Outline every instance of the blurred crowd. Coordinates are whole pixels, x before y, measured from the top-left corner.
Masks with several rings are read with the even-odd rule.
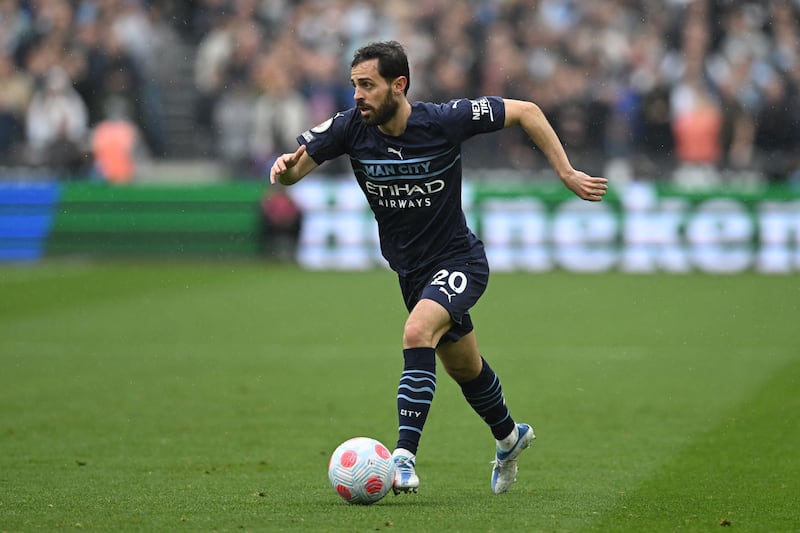
[[[396,39],[406,45],[412,65],[410,99],[443,102],[455,97],[493,95],[531,100],[543,107],[578,167],[616,179],[671,179],[687,187],[715,185],[733,179],[755,182],[800,182],[800,0],[427,0],[420,3],[396,0],[0,0],[0,164],[48,165],[73,176],[85,172],[116,181],[131,180],[136,153],[164,159],[171,156],[165,94],[181,86],[175,79],[181,69],[164,58],[181,46],[193,89],[182,96],[191,113],[200,156],[223,161],[231,176],[261,178],[275,155],[296,148],[295,135],[353,104],[348,65],[355,49],[372,40]],[[469,140],[465,147],[464,166],[530,174],[548,166],[521,131],[510,130]],[[329,162],[322,171],[339,173],[346,161]]]

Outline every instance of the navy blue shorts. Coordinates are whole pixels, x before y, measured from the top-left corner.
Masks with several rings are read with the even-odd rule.
[[[449,312],[453,326],[442,338],[440,342],[454,342],[475,329],[468,311],[474,306],[485,291],[489,280],[489,266],[485,255],[471,255],[445,260],[439,263],[432,269],[423,274],[411,276],[400,276],[399,280],[406,307],[409,313],[422,298],[436,301]]]

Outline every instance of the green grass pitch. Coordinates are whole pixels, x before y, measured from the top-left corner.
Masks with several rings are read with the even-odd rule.
[[[442,373],[416,466],[423,484],[418,495],[391,496],[367,507],[346,505],[330,488],[325,471],[330,452],[347,437],[367,435],[395,444],[395,389],[402,365],[400,344],[404,311],[395,278],[390,272],[318,273],[256,263],[65,262],[0,267],[0,531],[79,530],[212,531],[680,531],[800,531],[800,278],[795,276],[495,274],[474,314],[481,349],[501,377],[513,416],[534,425],[538,438],[521,459],[518,481],[504,496],[490,494],[491,435],[461,397],[457,386]]]

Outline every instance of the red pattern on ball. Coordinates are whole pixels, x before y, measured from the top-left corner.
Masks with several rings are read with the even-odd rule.
[[[348,450],[342,454],[340,458],[340,463],[343,467],[348,468],[353,467],[356,463],[358,459],[358,456],[355,450]]]
[[[365,486],[367,493],[372,494],[380,493],[383,488],[383,482],[377,477],[372,477],[366,482]]]
[[[388,459],[391,455],[387,448],[384,446],[379,444],[375,446],[375,450],[379,457],[383,459]]]
[[[343,485],[340,484],[336,486],[336,490],[339,495],[346,500],[350,500],[352,497],[352,495],[349,489]]]

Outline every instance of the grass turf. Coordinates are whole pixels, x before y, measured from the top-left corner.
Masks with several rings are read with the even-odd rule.
[[[347,506],[329,487],[326,476],[327,456],[345,438],[368,434],[392,446],[395,436],[394,394],[402,363],[399,346],[405,312],[391,272],[316,273],[252,263],[56,263],[0,269],[0,531],[83,530],[471,531],[714,531],[729,524],[738,531],[800,531],[800,332],[800,278],[791,276],[496,274],[474,314],[481,348],[501,377],[513,415],[534,425],[539,438],[520,460],[519,482],[505,495],[493,496],[489,489],[492,437],[443,374],[417,462],[422,484],[419,495],[389,496],[371,507]]]

